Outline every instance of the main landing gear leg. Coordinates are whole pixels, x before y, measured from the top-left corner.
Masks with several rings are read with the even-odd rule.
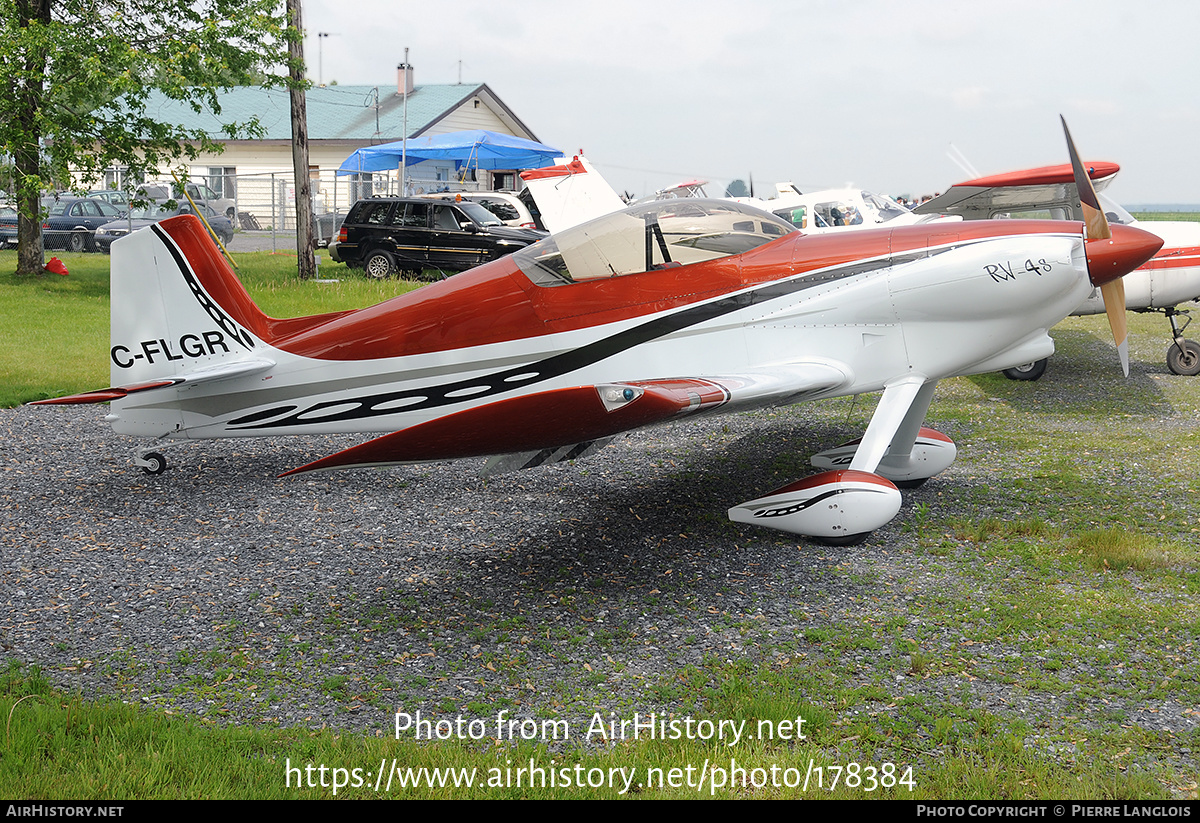
[[[814,455],[811,462],[815,467],[827,469],[846,468],[873,472],[886,478],[900,488],[915,488],[950,466],[956,458],[956,446],[947,436],[922,425],[933,396],[936,380],[922,384],[905,410],[902,402],[891,404],[893,408],[885,408],[883,400],[864,437]],[[880,444],[882,437],[891,435],[880,458]],[[883,420],[886,425],[881,429],[876,420]],[[879,436],[871,439],[873,428]],[[894,420],[901,413],[898,425]],[[894,433],[885,426],[894,426]]]
[[[762,525],[805,536],[834,546],[857,543],[894,518],[902,503],[897,484],[916,485],[951,465],[957,452],[949,438],[921,425],[932,399],[935,383],[916,376],[895,382],[888,386],[862,439],[813,456],[813,465],[828,470],[774,491],[767,495],[731,508],[728,515],[733,521]]]
[[[1181,311],[1173,307],[1168,307],[1164,311],[1171,325],[1173,342],[1166,354],[1166,360],[1169,370],[1175,374],[1185,376],[1195,376],[1200,374],[1200,345],[1195,341],[1183,338],[1183,333],[1192,320],[1188,311]],[[1177,326],[1176,317],[1180,315],[1185,315],[1186,319],[1182,326]]]

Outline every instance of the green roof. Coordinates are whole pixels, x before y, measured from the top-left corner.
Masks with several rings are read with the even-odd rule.
[[[315,87],[305,92],[309,140],[343,140],[384,142],[403,138],[404,110],[403,97],[391,86],[337,86]],[[156,93],[149,101],[146,114],[158,120],[204,131],[214,138],[224,138],[224,125],[231,122],[244,123],[257,116],[265,132],[258,140],[291,140],[289,92],[285,89],[254,87],[237,87],[218,95],[221,111],[219,115],[209,111],[195,112],[188,105]],[[415,85],[408,97],[408,137],[417,136],[463,102],[487,88],[484,84]],[[376,117],[376,88],[378,92],[378,129]]]

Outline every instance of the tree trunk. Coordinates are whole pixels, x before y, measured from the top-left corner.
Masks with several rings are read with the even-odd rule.
[[[295,205],[297,228],[298,271],[301,278],[307,279],[316,276],[314,248],[311,183],[309,172],[309,157],[307,132],[303,46],[303,31],[300,0],[286,0],[291,31],[289,41],[289,64],[293,162],[296,199]]]
[[[41,183],[40,128],[38,122],[47,66],[47,56],[44,46],[31,46],[24,58],[24,77],[15,89],[21,133],[27,138],[14,151],[14,166],[18,211],[18,275],[41,275],[44,270],[44,249],[40,209]],[[17,0],[19,24],[23,29],[32,25],[49,25],[51,18],[51,0]]]

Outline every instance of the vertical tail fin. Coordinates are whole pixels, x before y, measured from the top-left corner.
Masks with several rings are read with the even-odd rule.
[[[264,342],[270,340],[272,320],[260,311],[221,256],[196,217],[185,215],[162,221],[113,244],[111,266],[111,379],[114,386],[168,378],[181,372],[262,351]]]

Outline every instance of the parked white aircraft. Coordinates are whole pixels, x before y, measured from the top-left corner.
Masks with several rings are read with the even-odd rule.
[[[773,213],[810,235],[836,231],[921,224],[948,219],[940,216],[917,215],[886,196],[856,188],[829,189],[804,193],[791,182],[776,183],[774,196],[768,199],[749,197],[726,198]],[[545,230],[555,232],[625,207],[623,201],[585,157],[577,156],[568,162],[522,173],[529,202],[535,203]],[[667,188],[634,202],[638,204],[674,199],[708,197],[704,188],[708,181],[691,180]]]

